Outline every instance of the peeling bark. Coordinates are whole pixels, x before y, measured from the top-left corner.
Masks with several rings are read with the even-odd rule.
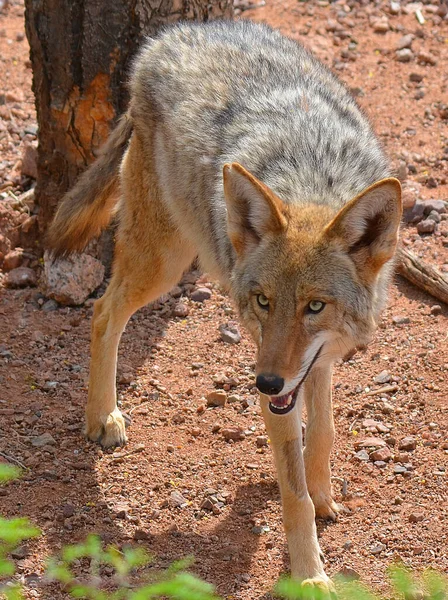
[[[126,108],[128,98],[126,82],[131,60],[145,35],[155,35],[162,25],[188,19],[202,21],[232,17],[232,0],[97,0],[25,0],[26,33],[29,41],[39,132],[38,178],[36,189],[36,201],[40,208],[39,227],[44,232],[61,197],[71,187],[78,176],[93,159],[98,148],[105,140],[116,119]]]

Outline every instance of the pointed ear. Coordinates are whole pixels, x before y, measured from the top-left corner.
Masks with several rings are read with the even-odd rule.
[[[287,209],[283,202],[266,186],[237,163],[231,164],[225,164],[223,170],[224,192],[227,208],[227,223],[229,237],[238,255],[242,255],[258,245],[263,237],[270,233],[279,233],[287,227]]]
[[[401,186],[398,180],[393,178],[389,178],[377,182],[347,204],[342,209],[325,229],[325,236],[339,239],[345,247],[359,269],[365,269],[364,273],[375,275],[382,266],[393,257],[398,239],[398,232],[402,213]]]

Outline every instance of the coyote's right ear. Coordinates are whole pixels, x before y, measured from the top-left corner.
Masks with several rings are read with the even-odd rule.
[[[243,255],[258,245],[263,237],[270,233],[280,233],[287,225],[286,207],[280,199],[266,186],[237,163],[224,165],[223,172],[225,198],[227,206],[227,222],[229,237],[238,255]]]

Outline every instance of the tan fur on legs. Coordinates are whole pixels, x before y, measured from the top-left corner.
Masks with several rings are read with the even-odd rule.
[[[195,256],[195,250],[173,226],[165,209],[160,201],[157,185],[148,167],[143,164],[143,156],[138,139],[134,136],[122,166],[122,188],[126,200],[122,205],[115,254],[113,278],[105,294],[95,305],[92,327],[91,360],[88,404],[86,410],[86,433],[91,440],[100,440],[105,447],[126,443],[126,438],[124,421],[116,405],[116,363],[119,340],[129,318],[138,309],[171,289],[178,281]]]
[[[289,549],[291,565],[291,573],[294,578],[304,580],[304,585],[309,585],[310,581],[319,582],[324,586],[331,586],[322,566],[315,522],[315,516],[313,504],[307,490],[305,471],[302,452],[301,425],[301,408],[299,399],[294,410],[284,416],[272,414],[268,406],[268,397],[261,395],[261,404],[267,431],[272,445],[278,476],[282,500],[283,518]]]
[[[337,505],[332,499],[331,476],[329,459],[335,435],[332,409],[331,392],[331,382],[332,370],[331,365],[319,368],[315,368],[310,374],[305,383],[304,393],[307,410],[306,445],[304,452],[304,458],[308,491],[315,505],[316,516],[334,520],[339,509]]]

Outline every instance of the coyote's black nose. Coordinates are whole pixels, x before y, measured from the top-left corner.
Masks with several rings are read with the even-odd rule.
[[[267,395],[278,395],[283,388],[284,384],[284,379],[275,375],[269,375],[259,374],[256,379],[256,385],[260,392]]]

